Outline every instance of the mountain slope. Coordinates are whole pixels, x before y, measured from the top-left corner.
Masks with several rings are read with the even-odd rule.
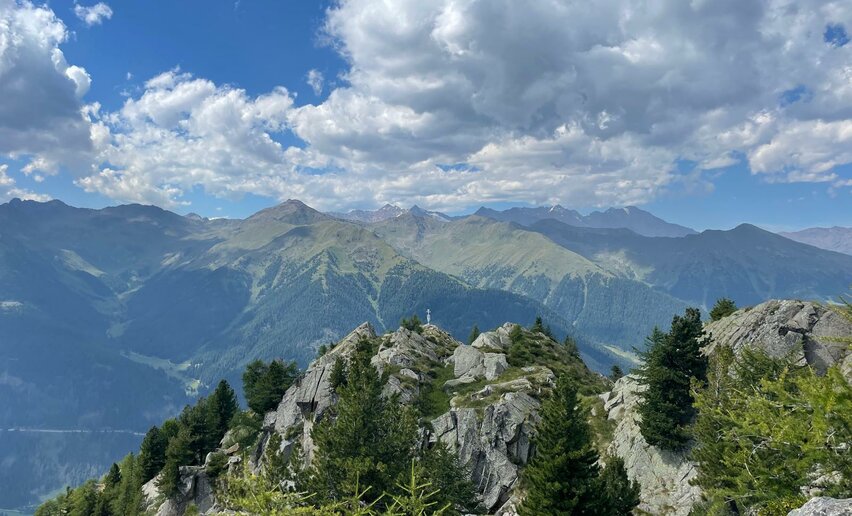
[[[795,242],[748,224],[741,225],[729,231],[710,230],[681,238],[657,238],[643,237],[626,230],[576,228],[551,220],[543,220],[530,227],[556,243],[612,270],[617,269],[630,276],[678,298],[709,309],[718,297],[729,297],[741,305],[755,304],[774,297],[826,300],[834,299],[852,283],[852,257]]]
[[[514,224],[498,222],[479,216],[472,216],[449,223],[439,223],[429,219],[407,215],[370,226],[378,235],[404,254],[431,268],[457,276],[476,286],[500,289],[520,294],[543,303],[571,324],[574,330],[601,345],[610,345],[628,355],[656,325],[668,324],[673,314],[683,310],[686,304],[666,294],[654,291],[645,284],[614,274],[580,255],[565,249],[539,234]]]
[[[530,226],[542,220],[553,220],[576,227],[583,227],[609,229],[628,229],[640,235],[653,237],[657,236],[674,237],[680,237],[697,233],[692,229],[665,221],[648,212],[632,206],[621,208],[610,208],[603,212],[595,211],[585,217],[576,211],[564,208],[559,205],[549,207],[539,207],[535,208],[517,207],[502,211],[498,211],[486,208],[480,208],[475,215],[505,222],[512,222],[526,226]]]
[[[789,239],[823,249],[842,253],[852,255],[852,228],[840,227],[835,226],[830,228],[810,228],[795,232],[784,232],[779,234]]]

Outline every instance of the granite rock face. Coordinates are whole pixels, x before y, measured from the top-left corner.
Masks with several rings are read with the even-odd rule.
[[[852,515],[852,498],[842,499],[836,499],[824,497],[818,497],[810,500],[801,507],[789,512],[787,516],[847,516]]]
[[[421,334],[401,328],[389,335],[376,337],[370,325],[363,325],[309,367],[302,380],[287,391],[277,409],[266,415],[263,436],[253,458],[253,467],[260,468],[270,434],[277,431],[282,437],[282,450],[289,453],[297,443],[304,452],[306,462],[311,460],[314,447],[309,432],[337,400],[327,378],[337,357],[348,357],[362,338],[380,339],[378,351],[370,362],[378,371],[391,371],[384,389],[385,396],[398,395],[400,403],[411,403],[416,399],[424,382],[429,381],[426,368],[452,367],[454,377],[438,388],[454,390],[475,382],[487,382],[484,388],[452,397],[449,411],[433,420],[424,434],[424,439],[430,443],[442,442],[458,454],[460,461],[468,467],[484,508],[490,513],[511,514],[512,497],[520,470],[530,459],[532,452],[531,440],[540,402],[534,397],[555,383],[555,375],[544,366],[529,367],[501,382],[501,375],[510,368],[504,353],[494,352],[510,347],[509,333],[514,325],[506,324],[495,331],[482,333],[472,346],[465,346],[434,325],[425,325]]]
[[[682,516],[687,516],[695,503],[701,499],[701,488],[690,485],[690,481],[697,475],[696,465],[687,460],[684,454],[674,453],[660,449],[647,443],[640,432],[637,405],[644,387],[638,383],[635,376],[629,375],[618,380],[611,391],[601,396],[608,419],[615,423],[612,441],[609,448],[610,453],[624,459],[629,479],[639,482],[641,488],[639,509],[652,514],[664,514]]]
[[[538,419],[539,402],[524,392],[509,392],[502,395],[498,401],[485,407],[481,419],[474,408],[454,408],[432,421],[433,433],[429,436],[432,442],[441,441],[458,454],[462,463],[467,464],[471,471],[474,484],[482,495],[483,506],[490,511],[497,510],[508,501],[518,479],[520,468],[528,462],[532,452],[531,438]]]
[[[754,307],[740,310],[729,316],[708,324],[705,329],[713,341],[706,351],[709,355],[717,345],[731,346],[735,352],[750,346],[762,349],[775,358],[788,356],[801,365],[810,365],[819,373],[824,373],[827,368],[835,364],[840,364],[845,377],[852,381],[852,355],[848,345],[832,339],[852,335],[852,324],[830,307],[811,302],[794,300],[770,300]]]
[[[175,497],[163,501],[157,486],[158,476],[143,485],[143,503],[148,513],[158,516],[182,516],[189,507],[194,505],[198,510],[200,514],[217,513],[213,485],[206,473],[204,466],[182,466],[180,470],[181,480],[179,490],[179,494]]]

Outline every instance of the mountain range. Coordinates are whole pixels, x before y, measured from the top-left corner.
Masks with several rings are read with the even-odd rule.
[[[821,227],[805,229],[800,231],[779,233],[785,237],[800,242],[824,249],[852,255],[852,228],[835,226],[828,228]]]
[[[0,507],[22,507],[67,482],[76,482],[127,451],[128,440],[171,415],[222,376],[238,387],[239,373],[250,359],[279,357],[307,364],[320,348],[366,320],[380,331],[395,328],[401,318],[431,309],[434,321],[456,335],[467,335],[473,322],[485,330],[511,320],[529,324],[539,314],[557,336],[574,335],[589,366],[603,373],[615,362],[629,368],[645,335],[691,304],[707,310],[718,297],[726,296],[745,306],[773,297],[830,300],[852,285],[852,256],[819,249],[744,224],[730,231],[694,232],[635,208],[613,209],[584,216],[563,208],[513,208],[502,212],[485,209],[467,217],[389,206],[375,212],[324,214],[294,199],[239,220],[183,216],[151,206],[127,205],[96,210],[75,208],[56,201],[44,203],[15,200],[0,206],[0,429],[26,429],[0,445],[0,485],[13,486],[0,495]],[[101,439],[104,431],[127,437],[115,438],[116,456],[79,457],[87,439]],[[73,439],[60,440],[42,430],[81,430]],[[48,459],[67,467],[43,468]],[[46,449],[38,458],[26,451],[33,448]]]

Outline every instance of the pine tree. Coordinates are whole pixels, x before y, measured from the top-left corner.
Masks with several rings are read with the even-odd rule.
[[[146,434],[140,447],[139,459],[138,459],[143,483],[155,477],[160,471],[165,463],[165,456],[168,439],[160,430],[157,426],[153,426]]]
[[[644,364],[639,372],[641,380],[647,387],[642,396],[638,411],[641,417],[640,426],[641,433],[648,443],[666,449],[676,451],[684,449],[689,441],[689,426],[695,415],[691,390],[691,384],[693,377],[700,382],[705,381],[707,362],[700,349],[708,342],[704,336],[699,311],[689,307],[683,316],[675,316],[669,334],[656,329],[648,339],[649,349],[643,354]]]
[[[248,406],[256,413],[262,416],[277,406],[287,389],[291,386],[298,376],[298,368],[295,362],[286,363],[280,360],[273,360],[270,364],[265,364],[257,359],[248,365],[243,375],[244,392]]]
[[[341,356],[337,356],[333,365],[329,378],[330,386],[335,390],[345,385],[347,381],[347,369],[346,362]]]
[[[612,366],[611,371],[610,378],[612,381],[616,381],[624,376],[621,367],[616,364]]]
[[[580,358],[580,354],[578,346],[575,339],[569,335],[564,338],[563,345],[567,353],[571,356],[576,358]]]
[[[212,394],[209,399],[208,404],[212,421],[212,427],[210,430],[212,434],[213,447],[215,448],[228,430],[230,422],[239,409],[235,392],[225,380],[221,380]]]
[[[468,344],[472,344],[479,336],[480,335],[480,331],[477,325],[475,323],[469,335],[468,340]]]
[[[411,410],[400,405],[394,400],[385,399],[382,395],[383,384],[375,369],[366,360],[354,359],[350,364],[348,382],[338,390],[340,398],[332,417],[327,417],[314,428],[312,434],[316,449],[311,467],[309,484],[321,499],[339,500],[354,492],[357,484],[372,486],[370,496],[375,497],[392,487],[395,481],[412,459],[417,436],[417,421]]]
[[[717,300],[710,312],[711,321],[717,321],[734,313],[737,309],[737,307],[733,300],[724,297]]]
[[[528,493],[518,512],[525,516],[581,514],[584,507],[591,506],[595,500],[595,485],[598,473],[597,461],[598,455],[592,444],[591,432],[584,413],[578,402],[576,385],[564,376],[560,376],[552,396],[543,403],[540,412],[541,419],[534,442],[535,454],[524,472],[524,482]]]
[[[119,467],[116,463],[113,463],[109,471],[104,480],[105,489],[111,488],[117,485],[121,480],[121,473]]]
[[[419,461],[423,471],[423,476],[437,492],[433,499],[439,507],[449,506],[460,510],[464,513],[474,512],[476,508],[476,492],[470,480],[470,475],[466,468],[460,463],[458,456],[454,453],[442,442],[438,441],[435,445],[425,451]]]
[[[191,464],[196,457],[191,448],[192,438],[188,427],[182,425],[177,435],[169,440],[166,452],[166,461],[162,471],[162,475],[158,482],[158,487],[163,494],[168,497],[173,497],[179,493],[180,481],[180,466]]]
[[[608,457],[606,463],[597,481],[597,499],[594,503],[591,512],[596,516],[629,516],[640,501],[640,488],[639,484],[628,479],[623,459],[616,457]]]

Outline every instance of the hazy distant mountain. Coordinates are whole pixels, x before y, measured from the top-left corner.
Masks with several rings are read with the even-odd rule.
[[[364,226],[331,218],[294,200],[263,211],[245,220],[215,221],[181,216],[153,207],[133,205],[99,210],[76,209],[58,202],[13,201],[0,208],[0,428],[101,431],[119,429],[140,432],[178,411],[195,393],[222,376],[238,387],[240,370],[253,358],[285,357],[305,364],[319,347],[366,320],[381,329],[396,327],[402,317],[432,309],[434,321],[460,335],[468,333],[470,320],[487,329],[509,320],[531,321],[541,313],[559,334],[569,330],[561,316],[532,299],[506,291],[481,289],[404,257]],[[86,448],[85,439],[101,439],[101,433],[81,434],[79,439],[46,442],[39,437],[15,440],[23,449],[7,444],[0,448],[0,479],[15,479],[0,491],[0,507],[16,506],[69,482],[77,482],[103,468],[131,449],[114,450],[115,456],[90,455],[82,462],[44,469],[41,465],[81,456],[66,447]],[[40,473],[16,476],[5,468]],[[27,453],[30,446],[44,446],[42,454]]]
[[[405,210],[394,205],[388,204],[377,210],[352,210],[346,213],[336,212],[330,212],[329,215],[339,219],[367,223],[375,223],[401,216],[402,215],[408,213],[421,217],[429,217],[445,221],[453,220],[455,218],[439,212],[425,210],[416,205],[408,210]]]
[[[550,207],[540,207],[534,208],[518,207],[510,208],[506,210],[499,211],[483,207],[476,211],[475,215],[505,222],[512,222],[527,226],[531,225],[540,220],[549,219],[553,219],[573,226],[584,227],[588,226],[582,215],[575,211],[558,205]]]
[[[354,221],[369,223],[378,222],[390,218],[396,217],[406,212],[406,210],[391,204],[387,204],[377,210],[353,210],[344,213],[340,212],[330,212],[329,215],[340,219]]]
[[[729,296],[742,305],[773,297],[833,298],[852,282],[852,257],[822,250],[745,225],[731,231],[711,231],[679,238],[648,238],[631,230],[576,227],[542,215],[549,209],[519,209],[458,218],[416,208],[370,223],[340,220],[292,199],[242,220],[215,220],[179,215],[150,206],[130,205],[99,210],[77,209],[56,201],[45,203],[17,200],[0,206],[0,428],[146,431],[223,376],[239,387],[239,373],[251,358],[284,357],[306,364],[318,348],[367,320],[380,330],[395,328],[401,318],[431,308],[435,322],[459,336],[467,335],[471,322],[485,330],[509,321],[530,322],[540,314],[559,337],[569,332],[579,339],[586,361],[601,372],[614,363],[630,364],[632,350],[655,324],[665,325],[689,303],[707,308],[718,296]],[[56,439],[37,433],[0,438],[0,507],[13,506],[66,482],[75,482],[105,468],[139,438],[132,434],[75,434],[76,438]],[[631,222],[638,228],[650,219],[630,209],[622,216],[609,211],[591,218],[595,224]],[[113,443],[115,454],[86,454],[88,438]],[[559,209],[552,216],[575,221],[576,212]],[[506,222],[491,220],[498,216],[518,219]],[[26,452],[33,447],[43,450],[37,456]]]
[[[588,227],[599,228],[624,228],[629,229],[640,235],[652,237],[680,237],[697,233],[693,229],[664,221],[648,212],[635,207],[630,206],[622,208],[611,208],[602,212],[596,211],[583,218]]]
[[[680,238],[643,237],[627,230],[577,228],[551,220],[543,220],[530,227],[556,243],[586,257],[605,268],[646,283],[679,299],[708,308],[721,296],[733,298],[740,306],[754,304],[770,298],[793,298],[831,301],[844,292],[852,282],[852,257],[796,242],[748,224],[743,224],[729,231],[710,230]]]
[[[824,249],[847,254],[852,255],[852,228],[834,226],[830,228],[811,228],[793,232],[783,232],[778,234],[790,239]]]
[[[669,323],[672,315],[683,310],[687,304],[641,282],[613,272],[574,252],[562,247],[540,234],[515,224],[505,223],[478,216],[472,216],[447,223],[405,215],[371,226],[379,236],[405,255],[433,269],[457,276],[476,286],[510,291],[543,303],[569,322],[574,329],[598,345],[610,345],[609,352],[628,353],[656,326]],[[586,358],[599,370],[606,368],[601,362],[611,359],[605,355]]]
[[[481,208],[475,213],[477,215],[505,222],[512,222],[526,226],[530,226],[541,220],[555,220],[576,227],[605,228],[626,228],[640,235],[653,237],[657,236],[678,237],[697,233],[692,229],[665,221],[645,211],[635,207],[611,208],[603,212],[594,211],[586,217],[573,210],[557,205],[552,207],[525,208],[519,207],[498,211],[486,208]]]

